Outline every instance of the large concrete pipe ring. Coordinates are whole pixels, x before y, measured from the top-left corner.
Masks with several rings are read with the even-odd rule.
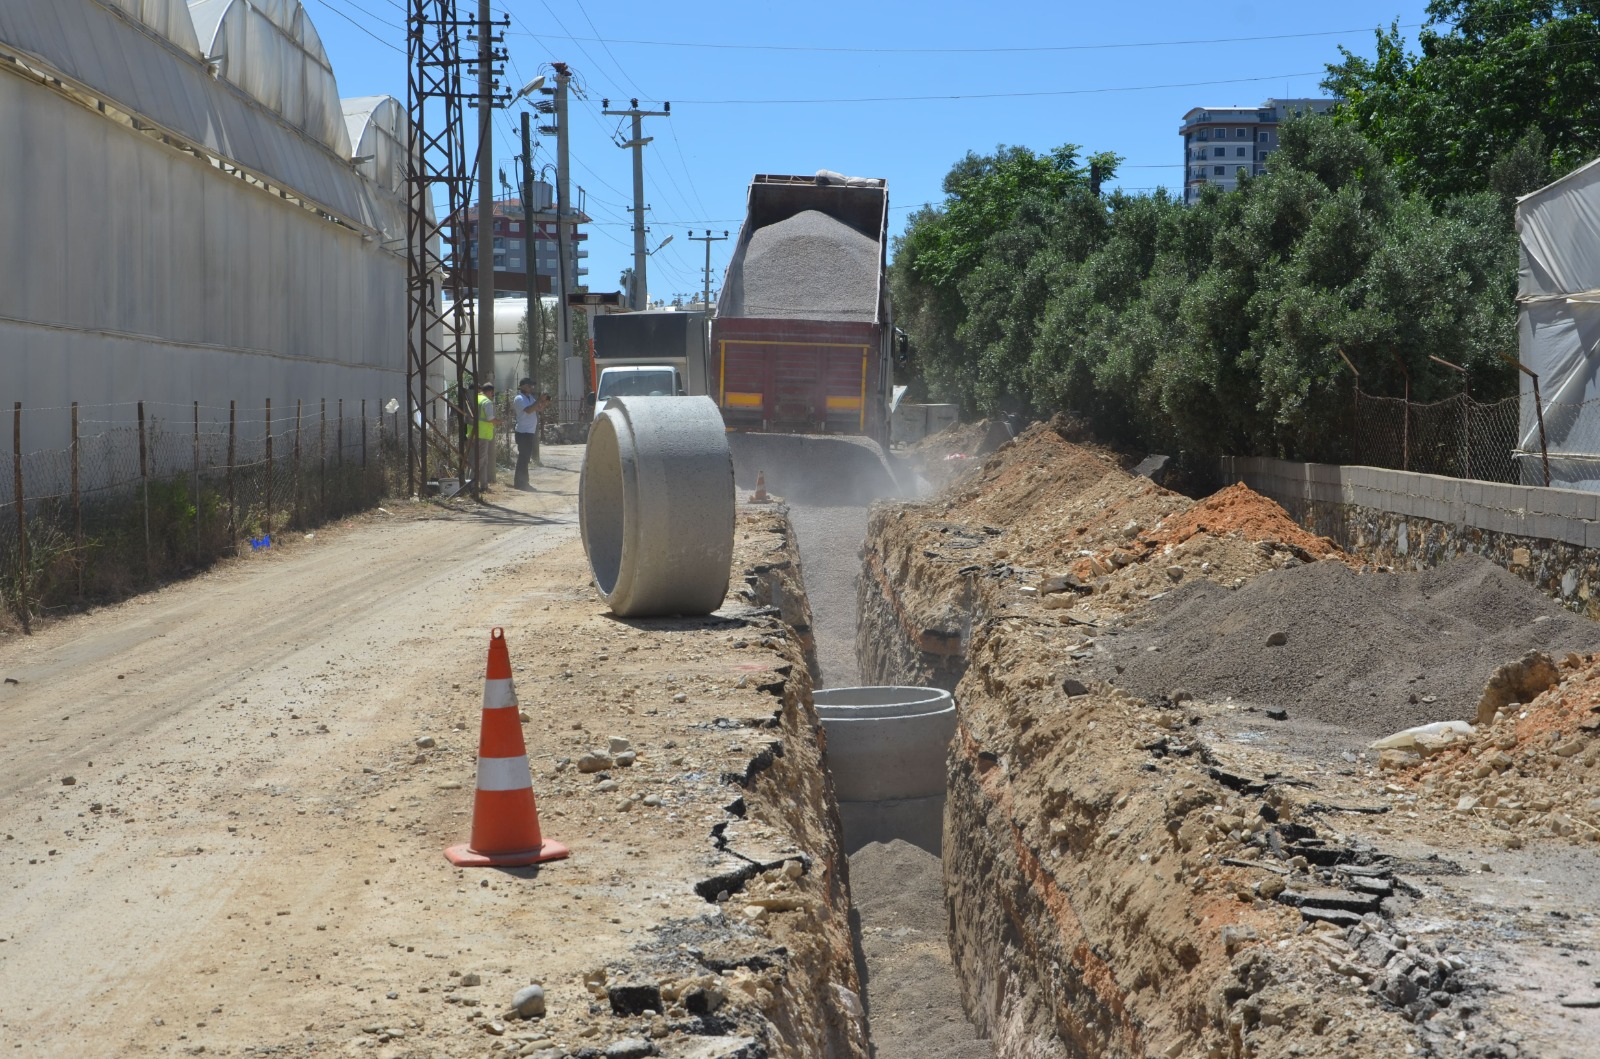
[[[709,614],[722,605],[730,579],[735,505],[732,459],[720,413],[710,398],[653,396],[611,398],[591,428],[581,474],[579,505],[581,535],[601,597],[619,618]]]
[[[812,696],[827,737],[827,759],[839,803],[847,854],[869,843],[899,838],[939,855],[947,784],[946,753],[956,729],[955,703],[950,693],[937,688],[882,686],[818,690]]]

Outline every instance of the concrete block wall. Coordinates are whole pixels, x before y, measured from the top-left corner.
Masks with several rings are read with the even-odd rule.
[[[1411,569],[1433,566],[1465,551],[1484,555],[1553,596],[1571,609],[1600,619],[1600,493],[1459,479],[1372,467],[1300,463],[1261,457],[1223,458],[1221,468],[1225,483],[1241,482],[1278,502],[1303,526],[1376,563]]]

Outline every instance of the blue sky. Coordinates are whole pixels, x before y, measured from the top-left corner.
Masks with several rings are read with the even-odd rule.
[[[631,261],[631,159],[610,141],[619,119],[600,115],[602,98],[618,107],[634,96],[651,110],[670,100],[672,118],[646,120],[646,188],[652,247],[670,233],[674,241],[650,259],[651,298],[700,290],[704,250],[686,238],[690,230],[737,233],[749,178],[756,173],[810,173],[820,168],[888,179],[895,232],[912,207],[941,198],[941,178],[967,150],[987,151],[1004,142],[1043,151],[1067,142],[1125,157],[1118,183],[1131,190],[1181,186],[1180,118],[1193,105],[1254,105],[1267,97],[1317,96],[1321,71],[1343,46],[1370,56],[1377,26],[1416,27],[1424,18],[1425,0],[1351,0],[1335,5],[1242,2],[1046,3],[865,2],[850,7],[713,1],[685,5],[591,0],[495,0],[494,11],[511,16],[507,84],[513,92],[554,60],[567,61],[586,90],[571,116],[575,183],[588,193],[590,287],[610,291]],[[386,93],[405,98],[404,0],[303,0],[328,49],[343,96]],[[495,115],[495,161],[513,181],[519,118],[514,109]],[[713,288],[718,286],[731,241],[712,244]],[[536,163],[554,162],[554,138],[546,137],[535,148]],[[473,0],[459,0],[463,14],[477,9]]]

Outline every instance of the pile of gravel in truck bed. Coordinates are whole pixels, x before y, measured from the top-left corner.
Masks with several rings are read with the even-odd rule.
[[[728,315],[736,317],[872,322],[875,315],[881,252],[875,240],[818,211],[806,211],[754,231],[745,251],[742,268],[734,286],[735,296]]]
[[[1105,652],[1089,664],[1133,694],[1152,699],[1180,688],[1213,700],[1226,696],[1257,706],[1287,708],[1292,716],[1343,726],[1376,737],[1411,726],[1443,720],[1472,719],[1486,680],[1496,666],[1539,648],[1559,658],[1569,651],[1588,652],[1600,645],[1600,624],[1570,613],[1509,572],[1476,555],[1462,555],[1437,568],[1415,573],[1359,574],[1340,562],[1328,561],[1263,574],[1234,591],[1205,580],[1187,583],[1150,605],[1149,617],[1121,635],[1101,638]],[[1268,646],[1275,632],[1287,638],[1281,646]]]

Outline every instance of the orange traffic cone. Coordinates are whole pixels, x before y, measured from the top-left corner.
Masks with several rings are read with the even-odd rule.
[[[446,848],[445,857],[457,866],[522,866],[568,857],[569,851],[564,845],[542,839],[503,629],[496,627],[491,632],[484,691],[476,790],[471,842]]]
[[[768,503],[769,497],[766,491],[763,472],[758,472],[758,477],[754,493],[752,494],[751,501],[755,503]]]

